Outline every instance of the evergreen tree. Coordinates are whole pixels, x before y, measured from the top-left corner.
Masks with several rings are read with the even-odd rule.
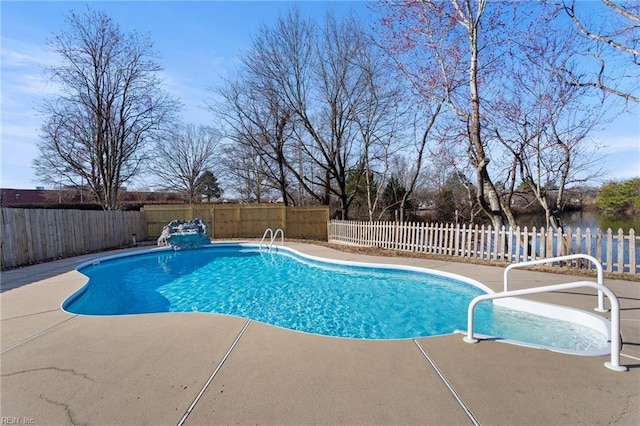
[[[205,171],[200,175],[196,181],[196,194],[198,194],[202,200],[209,202],[213,199],[220,198],[223,193],[223,191],[219,185],[218,181],[214,174],[210,171]]]
[[[395,219],[395,211],[399,211],[401,221],[405,211],[413,209],[414,204],[412,199],[406,199],[403,206],[402,201],[407,191],[406,187],[404,186],[396,176],[391,176],[387,183],[383,193],[383,198],[386,211],[393,212],[390,216],[391,219]]]

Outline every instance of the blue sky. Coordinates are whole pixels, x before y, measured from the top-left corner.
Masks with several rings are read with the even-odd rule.
[[[196,124],[209,124],[212,120],[210,113],[204,109],[204,100],[211,95],[209,89],[219,81],[219,77],[235,66],[243,50],[250,47],[252,35],[256,34],[261,24],[269,24],[296,4],[304,15],[321,17],[329,7],[345,12],[352,9],[365,20],[371,15],[363,1],[303,2],[279,1],[274,2],[224,1],[201,1],[189,2],[167,1],[123,2],[109,1],[105,2],[89,2],[92,8],[106,11],[125,32],[133,30],[149,34],[160,57],[167,89],[184,104],[184,121]],[[4,1],[0,2],[1,26],[1,163],[0,186],[7,188],[34,188],[38,183],[30,165],[37,154],[36,144],[41,120],[36,109],[44,96],[55,92],[55,87],[44,80],[43,69],[59,60],[47,48],[47,40],[66,28],[64,16],[70,9],[83,10],[85,2],[54,2]],[[601,131],[595,133],[592,147],[602,158],[609,172],[603,179],[622,179],[640,176],[640,108],[633,104],[630,113],[619,114]]]
[[[251,37],[256,34],[262,24],[268,25],[296,4],[304,15],[322,17],[329,6],[339,11],[355,9],[360,16],[369,13],[364,2],[258,1],[190,1],[88,2],[93,9],[106,11],[125,33],[134,30],[149,35],[160,58],[167,90],[184,104],[183,117],[185,122],[197,124],[211,124],[212,116],[205,108],[204,100],[212,95],[211,89],[228,70],[237,65],[239,56],[251,46]],[[43,69],[59,60],[49,49],[46,41],[67,27],[64,16],[70,9],[82,11],[86,6],[87,2],[36,2],[3,0],[0,4],[1,21],[1,113],[1,186],[7,188],[34,188],[39,184],[30,164],[37,155],[38,134],[41,121],[36,108],[45,96],[55,92],[55,88],[44,80]]]

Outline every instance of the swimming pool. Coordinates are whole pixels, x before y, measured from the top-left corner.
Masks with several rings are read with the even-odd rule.
[[[71,313],[85,315],[122,315],[170,312],[202,312],[238,316],[293,330],[336,337],[366,339],[403,339],[443,335],[466,329],[467,308],[473,297],[492,291],[480,283],[466,278],[420,268],[364,264],[326,260],[305,255],[289,248],[279,247],[272,253],[261,252],[256,244],[213,244],[202,249],[191,251],[175,251],[168,249],[155,249],[124,256],[102,258],[80,266],[77,270],[88,277],[88,283],[64,302],[62,308]],[[481,334],[566,352],[585,354],[607,354],[609,349],[606,325],[598,326],[599,317],[584,312],[586,318],[597,317],[595,326],[545,317],[520,310],[508,309],[489,302],[482,302],[476,309],[476,330]]]

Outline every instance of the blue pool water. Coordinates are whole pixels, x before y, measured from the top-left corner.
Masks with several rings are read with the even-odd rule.
[[[280,250],[276,253],[260,253],[256,246],[222,245],[191,251],[155,250],[141,254],[96,262],[78,269],[89,278],[88,284],[64,303],[63,308],[72,313],[90,315],[114,315],[171,312],[204,312],[238,316],[294,330],[330,336],[367,339],[403,339],[447,334],[466,329],[468,303],[476,296],[485,293],[481,288],[450,277],[411,270],[338,264],[309,259],[289,250]],[[606,337],[590,328],[576,324],[522,313],[495,306],[490,302],[481,302],[476,309],[476,332],[483,334],[576,351],[607,348]]]

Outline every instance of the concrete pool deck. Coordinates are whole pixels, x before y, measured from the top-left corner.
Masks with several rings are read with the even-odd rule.
[[[628,372],[613,372],[602,365],[610,358],[573,356],[490,341],[467,345],[460,334],[400,341],[364,341],[317,336],[286,330],[239,318],[207,314],[163,314],[108,317],[75,316],[59,310],[62,301],[87,281],[74,269],[81,262],[115,252],[83,256],[2,272],[2,334],[0,414],[3,424],[174,425],[247,424],[305,425],[309,424],[348,425],[542,424],[639,424],[640,416],[640,283],[605,279],[605,284],[615,292],[621,304],[622,364],[630,368]],[[416,258],[378,257],[342,252],[318,245],[286,242],[289,247],[311,255],[337,259],[413,265],[459,274],[479,281],[497,291],[501,289],[504,268]],[[595,312],[596,292],[587,288],[529,297]],[[579,281],[585,278],[516,269],[511,276],[513,288]]]

